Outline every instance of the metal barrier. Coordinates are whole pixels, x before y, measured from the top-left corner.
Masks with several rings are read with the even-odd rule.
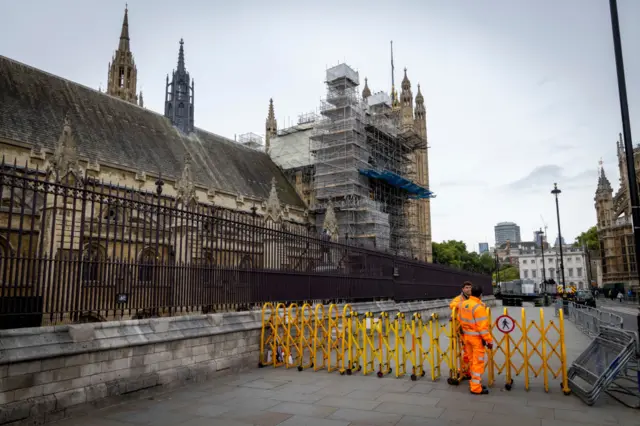
[[[259,365],[290,368],[337,371],[342,375],[362,374],[367,375],[374,373],[379,377],[393,374],[397,377],[409,376],[412,381],[427,375],[432,381],[438,380],[448,369],[448,382],[454,386],[460,383],[461,349],[455,312],[451,318],[440,319],[435,313],[424,319],[418,312],[406,319],[403,312],[391,317],[386,311],[375,315],[370,312],[358,313],[348,304],[341,307],[332,304],[327,309],[321,305],[290,306],[265,304],[262,313],[262,327]],[[564,336],[564,319],[561,311],[558,321],[545,320],[544,309],[539,308],[539,315],[528,319],[526,309],[522,308],[519,320],[509,316],[505,308],[491,328],[495,349],[487,352],[489,357],[486,369],[489,385],[494,385],[498,376],[505,375],[505,388],[510,391],[515,376],[524,376],[524,386],[528,391],[532,377],[543,377],[545,391],[549,391],[550,379],[560,379],[562,391],[569,394]]]
[[[588,405],[593,405],[601,394],[606,391],[620,373],[624,371],[628,363],[633,360],[637,350],[636,337],[633,333],[611,327],[601,326],[599,334],[591,343],[587,349],[578,357],[569,370],[568,375],[571,390]]]
[[[640,408],[640,343],[637,333],[623,329],[623,318],[615,314],[597,309],[571,303],[568,305],[569,313],[568,318],[585,334],[593,339],[590,345],[574,362],[568,372],[569,386],[572,391],[588,405],[593,405],[603,392],[630,408]]]
[[[623,318],[620,316],[613,313],[582,305],[577,304],[573,302],[569,302],[567,306],[567,318],[575,324],[577,328],[587,335],[593,338],[599,334],[602,326],[621,329],[623,328]]]

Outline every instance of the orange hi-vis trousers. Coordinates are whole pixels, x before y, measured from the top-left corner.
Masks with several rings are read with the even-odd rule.
[[[459,340],[459,345],[461,354],[460,363],[460,374],[461,378],[468,378],[470,374],[470,353],[465,342],[464,336],[462,334],[458,336]]]
[[[484,373],[486,364],[488,359],[482,337],[471,335],[463,335],[465,349],[469,355],[470,361],[470,372],[471,376],[470,383],[470,392],[478,394],[482,392],[482,376]]]

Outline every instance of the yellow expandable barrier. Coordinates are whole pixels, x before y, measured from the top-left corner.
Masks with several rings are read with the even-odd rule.
[[[449,369],[448,384],[457,385],[461,382],[461,343],[456,311],[450,318],[440,318],[434,313],[425,321],[418,312],[407,319],[404,313],[398,313],[392,320],[386,311],[376,316],[370,312],[359,314],[348,304],[341,307],[333,304],[327,308],[322,305],[288,305],[266,303],[262,310],[262,327],[259,367],[269,366],[290,368],[337,371],[343,376],[361,372],[364,376],[374,372],[379,377],[395,373],[396,378],[410,375],[411,381],[428,375],[433,382],[442,377],[442,368]],[[529,390],[532,377],[543,377],[545,391],[549,391],[550,379],[560,379],[563,392],[569,394],[567,371],[564,322],[562,310],[558,319],[545,320],[544,309],[540,308],[539,315],[527,319],[527,310],[522,307],[519,319],[505,317],[513,322],[512,327],[498,327],[491,321],[491,331],[494,342],[494,349],[488,352],[489,358],[486,368],[489,386],[496,384],[496,376],[504,376],[505,389],[510,390],[515,376],[524,376],[524,388]],[[508,315],[508,310],[503,308],[503,315]]]

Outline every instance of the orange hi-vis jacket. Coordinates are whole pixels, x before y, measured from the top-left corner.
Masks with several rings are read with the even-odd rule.
[[[486,343],[491,343],[493,342],[490,330],[490,326],[487,307],[481,301],[478,297],[471,296],[468,300],[460,304],[458,317],[462,331],[465,337],[470,336],[478,336]]]
[[[463,294],[465,293],[461,293],[461,294],[455,297],[450,304],[450,308],[453,312],[454,308],[460,308],[459,304],[469,299]]]

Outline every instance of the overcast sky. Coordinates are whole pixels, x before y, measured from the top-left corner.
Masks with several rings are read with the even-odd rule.
[[[552,242],[557,234],[554,198],[550,193],[555,181],[562,190],[560,205],[563,235],[567,243],[596,222],[593,201],[600,157],[615,190],[619,185],[615,142],[621,126],[608,0],[524,0],[306,1],[128,0],[131,44],[138,70],[138,88],[144,91],[145,107],[163,112],[165,75],[176,67],[179,38],[184,38],[187,69],[195,79],[195,126],[232,138],[237,134],[252,132],[263,135],[269,97],[273,97],[279,128],[295,122],[299,114],[315,110],[324,94],[324,69],[344,61],[366,76],[373,91],[390,89],[389,41],[393,39],[397,83],[406,65],[415,95],[419,82],[427,105],[431,189],[438,195],[432,202],[433,241],[460,239],[476,251],[478,241],[494,242],[493,227],[499,221],[513,221],[520,225],[523,239],[532,240],[532,232],[547,223]],[[117,47],[125,3],[111,0],[1,0],[3,22],[0,28],[0,54],[91,87],[106,86],[108,63]],[[640,0],[618,0],[634,139],[640,136]]]

